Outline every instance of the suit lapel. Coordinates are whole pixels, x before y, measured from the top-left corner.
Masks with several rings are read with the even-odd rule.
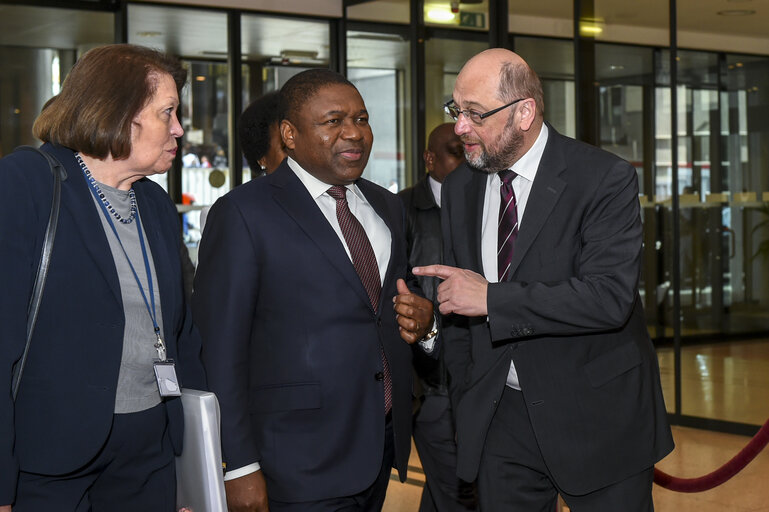
[[[515,248],[511,263],[511,270],[508,276],[513,276],[517,268],[534,242],[567,184],[558,177],[567,167],[561,150],[560,135],[548,124],[549,135],[547,143],[540,162],[535,179],[533,183],[515,244]]]
[[[122,303],[119,281],[111,251],[99,217],[100,213],[94,203],[93,197],[84,176],[71,150],[55,146],[53,152],[65,166],[68,176],[62,184],[62,205],[70,214],[85,246],[93,259],[96,267],[103,275],[118,302]]]
[[[371,309],[371,302],[359,277],[339,238],[324,216],[304,185],[284,161],[274,174],[273,186],[275,187],[273,198],[300,227],[306,235],[320,250],[367,305]]]

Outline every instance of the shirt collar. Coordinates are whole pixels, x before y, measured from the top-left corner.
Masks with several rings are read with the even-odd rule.
[[[511,168],[517,175],[521,176],[527,180],[533,182],[547,142],[548,136],[548,130],[547,125],[543,123],[541,127],[539,135],[532,146]]]
[[[441,205],[441,188],[442,184],[430,176],[428,174],[428,181],[430,189],[432,193],[435,203],[439,208]]]
[[[292,171],[293,171],[307,189],[313,199],[316,200],[325,193],[332,186],[318,179],[303,168],[294,160],[290,157],[288,157],[287,162]],[[367,203],[365,197],[360,191],[358,187],[354,184],[344,186],[354,194],[362,201]]]

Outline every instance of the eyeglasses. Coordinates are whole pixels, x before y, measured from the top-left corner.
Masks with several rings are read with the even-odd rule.
[[[484,113],[480,113],[473,110],[466,109],[461,111],[455,103],[453,99],[443,105],[444,110],[447,115],[456,121],[461,113],[462,114],[476,125],[480,125],[484,119],[527,98],[520,98],[507,104]]]

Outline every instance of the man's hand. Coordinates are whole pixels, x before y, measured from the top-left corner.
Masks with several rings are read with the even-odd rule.
[[[4,506],[0,506],[0,512],[11,512],[11,505],[6,505]]]
[[[232,512],[269,512],[266,484],[262,470],[225,482],[225,487],[228,510]]]
[[[438,264],[412,268],[412,272],[416,275],[437,277],[444,280],[437,288],[437,299],[440,305],[439,310],[443,315],[453,313],[471,317],[488,315],[487,300],[488,281],[482,276],[469,270]]]
[[[393,298],[394,307],[401,337],[408,343],[412,344],[424,338],[431,329],[434,321],[433,314],[433,306],[432,302],[411,292],[406,285],[404,279],[398,279],[396,285],[399,294]]]

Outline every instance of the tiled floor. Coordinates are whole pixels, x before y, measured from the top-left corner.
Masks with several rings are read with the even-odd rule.
[[[769,512],[769,447],[741,472],[719,487],[705,492],[688,494],[670,491],[654,485],[655,510],[665,512]],[[748,442],[749,438],[680,427],[672,427],[677,447],[671,454],[658,464],[658,468],[671,475],[684,478],[699,477],[716,469],[731,458]],[[391,480],[383,512],[414,512],[418,511],[424,477],[418,460],[413,449],[409,477],[406,483],[399,483],[394,475]]]
[[[682,413],[687,415],[762,425],[769,416],[769,340],[755,340],[683,346],[681,354],[682,382]],[[654,485],[655,510],[665,512],[769,512],[769,446],[750,464],[733,478],[717,488],[699,493],[685,494],[667,490]],[[750,439],[745,437],[680,427],[672,427],[677,449],[657,465],[660,470],[677,477],[690,478],[702,476],[718,468],[734,456]],[[390,482],[384,512],[417,512],[424,479],[416,452],[413,448],[408,481],[402,484],[395,478]],[[658,348],[663,388],[669,411],[674,409],[673,396],[673,348]]]
[[[681,351],[682,399],[681,411],[685,415],[760,425],[769,417],[769,340],[736,341],[683,346]],[[671,413],[674,409],[674,363],[672,347],[658,347],[657,352],[660,365],[661,379],[667,407]]]

